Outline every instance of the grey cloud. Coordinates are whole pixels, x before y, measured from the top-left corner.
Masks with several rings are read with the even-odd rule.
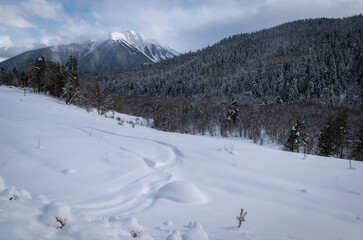
[[[39,43],[35,43],[30,47],[19,47],[15,46],[7,47],[1,47],[0,50],[0,59],[7,59],[14,56],[30,50],[35,49],[46,47],[46,45],[44,44]]]

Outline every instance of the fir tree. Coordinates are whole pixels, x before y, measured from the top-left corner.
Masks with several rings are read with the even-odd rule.
[[[79,90],[79,85],[78,72],[77,74],[78,68],[78,64],[77,59],[73,56],[71,55],[69,60],[66,64],[66,65],[68,69],[68,78],[65,85],[64,95],[66,102],[66,104],[70,104],[73,102],[77,95]]]
[[[308,142],[308,134],[306,133],[306,129],[304,121],[303,121],[298,117],[296,122],[292,128],[289,133],[289,137],[284,146],[287,151],[295,152],[295,151],[299,153],[300,149],[303,147],[305,152],[305,150]]]
[[[339,158],[344,158],[344,150],[348,144],[348,138],[349,134],[348,127],[348,115],[346,111],[343,111],[338,113],[337,117],[335,118],[331,115],[327,118],[326,124],[319,138],[318,146],[320,150],[318,155],[327,156],[335,156]]]
[[[345,157],[344,156],[344,149],[347,147],[348,143],[348,137],[349,133],[348,126],[348,116],[347,111],[343,111],[339,112],[337,117],[335,120],[335,152],[336,157],[341,158]]]
[[[20,74],[20,79],[21,85],[23,88],[28,87],[28,78],[27,73],[26,75],[24,71],[23,70]]]
[[[352,155],[353,159],[360,160],[358,161],[363,161],[363,125],[361,125],[360,130],[353,143],[353,150]]]
[[[2,67],[0,67],[0,83],[1,85],[5,84],[5,77],[6,79],[5,69]]]
[[[40,93],[43,89],[44,85],[44,81],[46,68],[46,61],[44,56],[42,56],[36,60],[34,66],[32,70],[31,76],[31,80],[32,86],[35,92],[39,92]]]
[[[322,131],[319,138],[318,149],[319,147],[319,155],[324,156],[329,156],[333,154],[334,152],[334,145],[333,147],[334,141],[334,119],[332,115],[329,115],[328,119],[326,121],[325,126]]]
[[[12,72],[11,83],[12,81],[11,85],[18,86],[19,84],[19,75],[17,70],[16,67],[14,67]]]
[[[238,107],[238,103],[236,99],[234,98],[232,102],[227,111],[227,119],[228,121],[232,121],[233,123],[234,124],[235,124],[238,117],[239,111]]]

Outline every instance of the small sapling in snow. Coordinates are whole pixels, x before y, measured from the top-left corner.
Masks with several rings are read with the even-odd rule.
[[[19,196],[15,194],[13,194],[9,199],[10,201],[14,200],[18,200],[19,198]]]
[[[136,231],[133,229],[131,229],[129,228],[130,233],[133,238],[135,238],[139,236],[142,232],[143,231]]]
[[[131,121],[126,122],[128,123],[134,128],[135,127],[135,123],[134,122],[130,120]]]
[[[56,228],[58,229],[62,229],[66,224],[66,219],[64,219],[56,217],[56,221],[61,225]]]
[[[41,148],[40,138],[37,134],[35,137],[35,139],[37,143],[37,148]]]
[[[238,216],[236,217],[239,222],[239,225],[236,227],[240,228],[242,223],[242,222],[246,221],[245,218],[245,217],[247,213],[246,211],[245,213],[242,207],[241,210],[240,216]]]

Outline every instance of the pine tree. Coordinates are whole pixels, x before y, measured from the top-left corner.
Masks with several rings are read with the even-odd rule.
[[[332,115],[329,115],[328,119],[326,121],[325,126],[322,131],[319,138],[318,149],[319,147],[319,155],[324,156],[329,156],[333,154],[334,152],[334,119]]]
[[[296,122],[292,128],[289,133],[289,137],[284,146],[287,151],[295,152],[295,151],[299,153],[300,149],[303,147],[305,152],[305,150],[308,142],[308,134],[306,133],[306,129],[304,121],[302,121],[299,116],[296,121]]]
[[[58,63],[56,68],[57,70],[55,78],[55,80],[54,94],[56,97],[60,97],[63,95],[64,91],[65,84],[67,79],[67,71],[66,71],[64,66],[62,65],[61,67]]]
[[[227,119],[228,121],[232,121],[234,125],[236,123],[239,113],[238,104],[237,100],[234,98],[232,102],[227,111]]]
[[[14,86],[18,86],[19,84],[19,75],[17,70],[16,67],[14,67],[12,73],[11,79],[11,83],[10,84]]]
[[[39,93],[43,90],[44,84],[44,80],[46,68],[46,61],[44,56],[42,56],[36,60],[34,65],[32,69],[31,76],[31,80],[32,86],[35,92],[39,92]]]
[[[64,93],[65,101],[66,99],[66,104],[71,104],[74,100],[76,97],[79,91],[79,80],[77,70],[78,72],[78,64],[77,59],[73,56],[71,55],[69,60],[66,64],[66,65],[68,69],[68,77],[65,86]]]
[[[318,155],[327,156],[335,156],[339,158],[344,158],[344,149],[347,147],[348,143],[349,130],[348,127],[348,115],[346,111],[343,111],[338,113],[337,117],[335,118],[331,115],[327,118],[326,124],[319,138],[318,146],[320,150]]]
[[[345,157],[344,156],[344,149],[347,147],[348,143],[348,137],[349,133],[348,126],[348,115],[347,111],[342,111],[340,112],[339,112],[337,117],[335,120],[335,141],[336,139],[335,146],[335,153],[336,157],[341,158]]]
[[[1,85],[5,84],[5,77],[6,79],[5,69],[2,67],[0,67],[0,83]]]
[[[352,157],[357,160],[362,161],[363,161],[363,125],[361,125],[360,130],[353,143],[353,148]]]
[[[28,78],[27,73],[26,75],[24,71],[23,70],[20,74],[20,79],[21,85],[23,88],[28,87]]]

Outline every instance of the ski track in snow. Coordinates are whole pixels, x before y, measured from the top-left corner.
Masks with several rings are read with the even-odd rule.
[[[159,151],[161,150],[163,157],[165,154],[165,159],[158,159],[157,156],[144,156],[147,154],[139,153],[127,147],[120,147],[119,150],[127,152],[144,163],[144,169],[140,169],[123,175],[113,181],[104,184],[109,189],[114,190],[110,193],[72,205],[72,209],[82,214],[97,217],[106,217],[111,215],[124,216],[128,216],[134,213],[143,211],[151,207],[156,200],[155,195],[158,189],[170,181],[173,177],[172,171],[175,169],[177,164],[182,162],[183,155],[181,151],[173,145],[159,141],[146,138],[123,135],[99,129],[83,126],[73,126],[72,128],[79,130],[88,135],[92,131],[102,135],[97,137],[103,140],[108,136],[117,137],[117,140],[124,143],[129,139],[136,139],[145,142],[146,146],[152,146]]]

